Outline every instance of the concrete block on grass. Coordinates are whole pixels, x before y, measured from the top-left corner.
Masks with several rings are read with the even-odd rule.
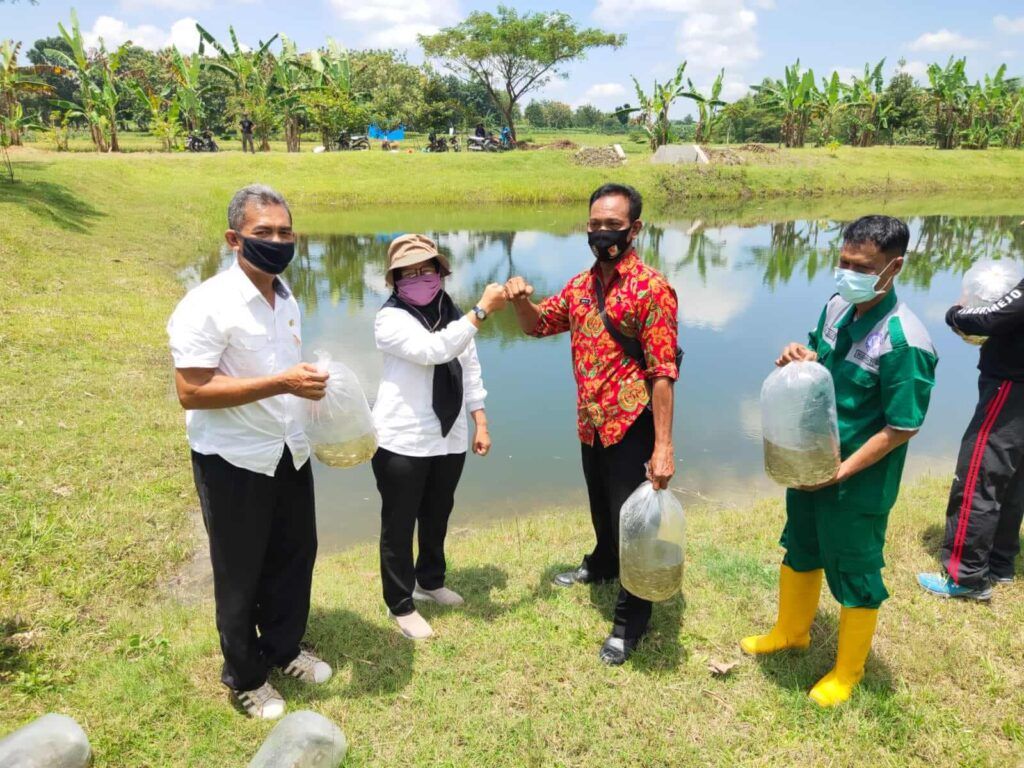
[[[664,145],[658,148],[652,157],[651,162],[655,164],[709,164],[709,159],[705,153],[698,145],[692,144],[685,145]]]
[[[286,715],[275,727],[247,768],[339,768],[347,752],[347,744],[344,734],[332,721],[312,711],[300,711]]]
[[[90,764],[92,753],[87,736],[75,720],[68,716],[48,713],[0,740],[0,768],[85,768]]]

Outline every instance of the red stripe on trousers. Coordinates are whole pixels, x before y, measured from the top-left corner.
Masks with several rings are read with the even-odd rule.
[[[949,573],[955,583],[959,584],[959,569],[962,557],[974,495],[985,449],[993,426],[1008,398],[1013,383],[1005,380],[988,407],[988,412],[977,437],[965,485],[959,516],[958,525],[950,560]]]

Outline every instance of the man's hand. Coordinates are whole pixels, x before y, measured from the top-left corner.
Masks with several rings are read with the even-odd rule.
[[[280,382],[285,393],[312,400],[320,400],[326,395],[326,385],[329,375],[325,372],[320,372],[315,365],[308,363],[301,363],[279,374]]]
[[[522,277],[517,276],[509,279],[505,285],[505,294],[508,300],[513,302],[528,301],[535,289]]]
[[[817,353],[802,344],[794,342],[786,346],[775,363],[777,367],[783,367],[789,363],[798,361],[813,362],[818,360]]]
[[[796,490],[807,492],[811,492],[823,489],[843,482],[848,479],[851,475],[847,462],[842,462],[835,475],[827,481],[813,486],[798,486]]]
[[[491,439],[486,425],[477,425],[473,442],[473,451],[476,455],[483,456],[488,455],[492,445]]]
[[[675,473],[674,451],[672,445],[666,446],[656,446],[649,462],[647,476],[656,490],[662,490],[668,487],[669,482]]]

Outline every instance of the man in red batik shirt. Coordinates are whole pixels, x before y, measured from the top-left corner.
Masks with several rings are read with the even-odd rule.
[[[557,294],[535,305],[530,298],[534,289],[521,276],[510,279],[505,288],[523,332],[539,337],[570,331],[574,372],[578,390],[578,427],[596,545],[576,570],[556,575],[553,583],[563,587],[616,580],[619,575],[618,541],[620,509],[631,493],[648,478],[658,490],[666,488],[675,467],[672,437],[673,383],[678,377],[677,296],[665,277],[641,262],[632,244],[642,228],[640,193],[626,185],[607,184],[592,193],[587,239],[596,261],[593,267],[576,276]],[[611,635],[605,641],[599,654],[602,661],[614,666],[626,662],[649,625],[652,604],[620,588]],[[598,309],[603,302],[606,320]]]

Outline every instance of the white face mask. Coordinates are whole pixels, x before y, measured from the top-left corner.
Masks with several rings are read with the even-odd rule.
[[[849,269],[838,268],[835,272],[836,289],[841,297],[852,304],[860,304],[865,303],[885,294],[889,288],[888,283],[884,288],[876,290],[876,288],[889,265],[879,275],[859,273]]]

